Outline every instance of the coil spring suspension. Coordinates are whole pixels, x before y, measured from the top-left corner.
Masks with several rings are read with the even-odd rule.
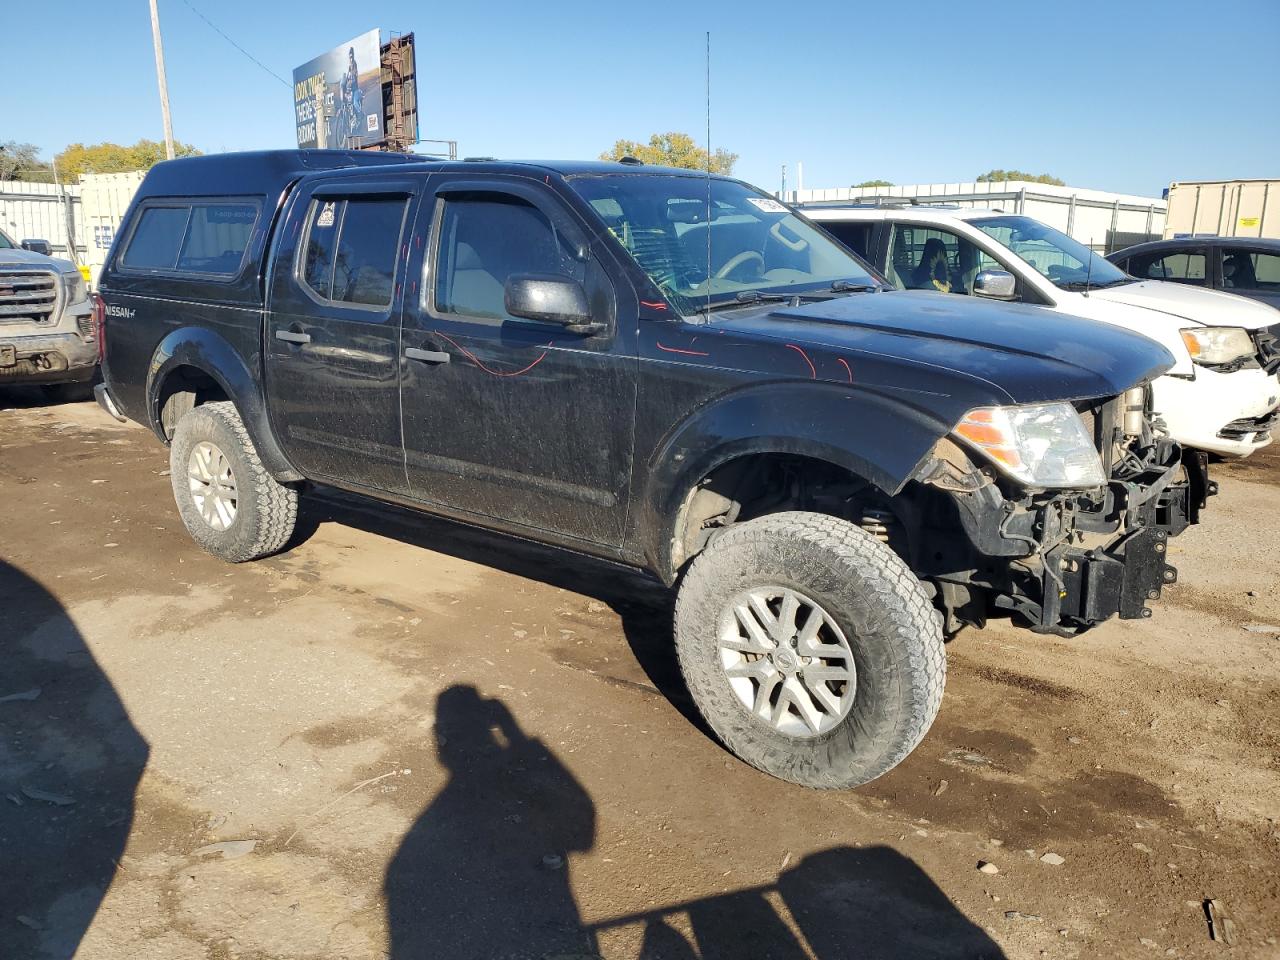
[[[860,527],[882,543],[889,544],[891,529],[896,523],[896,518],[890,511],[875,509],[864,509],[860,521]]]

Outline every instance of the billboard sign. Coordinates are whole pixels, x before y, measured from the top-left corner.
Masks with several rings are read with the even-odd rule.
[[[374,29],[337,47],[297,68],[293,71],[297,144],[301,148],[355,148],[380,144],[385,138],[383,103],[381,85],[380,32]]]

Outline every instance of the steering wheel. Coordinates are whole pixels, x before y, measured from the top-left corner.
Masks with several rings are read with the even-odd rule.
[[[764,259],[760,253],[753,250],[746,250],[730,258],[714,275],[716,279],[725,279],[744,263],[754,259],[763,267]]]

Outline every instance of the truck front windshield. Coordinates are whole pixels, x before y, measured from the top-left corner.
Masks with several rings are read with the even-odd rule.
[[[985,233],[1020,257],[1059,288],[1069,290],[1104,287],[1133,282],[1132,279],[1096,252],[1091,254],[1090,248],[1053,228],[1031,218],[1019,216],[1000,216],[970,220],[970,224]]]
[[[861,261],[775,199],[737,182],[705,177],[640,173],[575,177],[569,183],[596,210],[614,236],[683,316],[732,304],[821,291],[824,295],[878,285],[879,281]]]
[[[0,232],[0,249],[13,249],[16,247],[3,232]]]

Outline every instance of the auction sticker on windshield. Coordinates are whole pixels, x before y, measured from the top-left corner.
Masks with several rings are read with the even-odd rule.
[[[788,213],[787,207],[778,201],[770,198],[748,197],[748,201],[762,211],[772,213]]]

